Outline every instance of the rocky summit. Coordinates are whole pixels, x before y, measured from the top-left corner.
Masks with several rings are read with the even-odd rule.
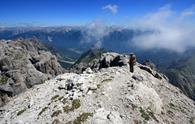
[[[8,100],[9,102],[9,97],[13,96],[20,93],[24,91],[28,88],[30,88],[35,85],[38,84],[44,83],[44,81],[56,76],[56,75],[60,74],[64,71],[63,70],[59,63],[58,64],[57,58],[48,51],[46,47],[41,44],[40,42],[35,39],[20,39],[16,40],[1,40],[0,43],[0,106],[4,105]]]
[[[26,123],[31,124],[39,124],[43,123],[56,124],[140,124],[144,123],[153,124],[195,124],[195,102],[184,95],[181,90],[168,83],[168,79],[163,75],[153,70],[149,67],[137,63],[135,66],[135,72],[130,74],[128,65],[113,67],[102,68],[98,70],[94,71],[92,69],[88,68],[80,74],[72,73],[66,73],[49,80],[42,84],[33,86],[32,88],[14,97],[4,106],[0,108],[0,123],[22,124]]]

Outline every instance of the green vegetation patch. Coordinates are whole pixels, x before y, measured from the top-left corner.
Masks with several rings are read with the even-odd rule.
[[[185,108],[183,108],[180,106],[174,105],[173,103],[169,103],[169,107],[172,109],[179,111],[183,112],[181,113],[186,113],[184,109]]]
[[[144,110],[145,109],[140,108],[140,112],[142,117],[143,118],[148,121],[150,118],[149,114]]]
[[[77,109],[81,106],[80,101],[79,99],[75,99],[74,101],[73,99],[72,106],[74,109]]]
[[[158,122],[157,118],[155,117],[153,111],[150,109],[148,109],[147,112],[149,115],[151,117],[156,121]]]
[[[48,107],[44,107],[39,113],[38,115],[40,116],[40,115],[48,109]]]
[[[102,55],[102,54],[106,52],[106,50],[102,49],[93,49],[92,51],[92,49],[88,51],[81,55],[81,57],[77,60],[75,64],[84,63],[89,63],[93,61],[95,59],[99,59]]]
[[[73,124],[81,124],[87,120],[90,116],[93,116],[93,113],[82,113],[81,115],[76,118],[73,122]]]
[[[72,101],[72,103],[71,107],[67,105],[68,106],[63,107],[64,112],[69,113],[67,112],[74,111],[76,109],[78,109],[81,105],[80,100],[78,99],[76,99]]]
[[[0,85],[6,84],[8,80],[8,76],[7,78],[5,75],[1,75],[3,76],[0,76]]]
[[[147,121],[151,119],[152,118],[156,121],[158,122],[157,118],[155,117],[153,111],[149,108],[146,110],[145,110],[140,107],[140,111],[142,118],[143,118]]]
[[[50,116],[53,117],[57,116],[61,113],[63,112],[60,110],[58,110],[54,112],[52,112],[54,113]]]
[[[71,108],[67,105],[63,107],[64,112],[68,113],[69,112],[71,111]]]
[[[59,96],[60,95],[56,95],[51,98],[52,101],[58,98]]]
[[[17,116],[21,115],[22,113],[26,111],[26,108],[23,109],[19,111],[18,110]]]

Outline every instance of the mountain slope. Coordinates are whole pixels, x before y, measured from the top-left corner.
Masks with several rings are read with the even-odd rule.
[[[87,68],[89,67],[93,69],[94,68],[98,68],[96,67],[99,62],[99,60],[103,54],[104,52],[105,54],[106,50],[102,49],[91,48],[91,49],[82,54],[80,58],[71,66],[70,71],[70,72],[81,73]]]
[[[167,75],[170,80],[170,83],[178,87],[188,96],[193,99],[195,99],[194,94],[195,96],[195,88],[194,90],[195,84],[194,86],[195,78],[195,69],[194,65],[195,61],[195,57],[193,56],[186,55],[183,57],[185,57],[182,61],[178,61],[168,68],[164,67],[165,68],[157,68],[159,70],[165,74]],[[129,58],[128,56],[117,54],[115,53],[107,55],[104,50],[100,49],[94,49],[96,50],[91,49],[82,55],[74,65],[72,66],[71,71],[72,72],[80,73],[88,67],[95,71],[96,70],[100,69],[102,65],[100,64],[105,64],[102,66],[107,66],[109,67],[115,65],[123,65],[128,64],[127,62]],[[149,63],[143,62],[145,64],[149,66],[152,66],[156,68],[155,66],[153,63]],[[138,59],[140,58],[138,57],[137,57]]]
[[[195,56],[191,56],[190,58],[186,59],[183,60],[178,62],[173,66],[169,68],[166,72],[166,73],[170,80],[170,82],[181,89],[182,89],[183,92],[191,98],[195,100],[195,63],[194,65],[195,61]]]
[[[142,63],[146,60],[152,60],[160,71],[167,74],[170,79],[171,83],[178,87],[182,89],[184,93],[188,95],[189,97],[194,99],[195,94],[194,87],[194,73],[193,73],[195,69],[191,70],[190,68],[186,68],[184,72],[180,68],[171,67],[173,63],[178,65],[184,63],[178,60],[183,59],[189,59],[195,52],[194,48],[189,48],[186,52],[182,53],[178,53],[164,49],[157,49],[145,50],[138,47],[135,44],[132,40],[134,36],[142,35],[145,33],[150,33],[151,31],[142,32],[142,31],[125,28],[108,27],[107,31],[99,40],[93,32],[87,30],[87,27],[54,27],[36,28],[12,28],[4,29],[0,31],[0,39],[13,39],[22,37],[25,38],[31,38],[35,37],[51,48],[55,47],[55,53],[57,53],[61,56],[59,60],[60,63],[64,68],[69,69],[70,67],[74,67],[73,71],[79,73],[83,70],[80,68],[86,69],[85,65],[77,64],[79,63],[75,61],[80,58],[79,57],[83,58],[82,53],[88,49],[95,43],[100,40],[102,49],[103,48],[109,51],[112,50],[121,53],[129,53],[133,51],[136,55],[139,62]]]
[[[33,86],[37,84],[43,83],[44,81],[49,79],[63,72],[63,69],[58,62],[56,56],[52,54],[47,49],[47,48],[38,41],[35,39],[19,39],[14,41],[8,40],[1,40],[0,43],[0,106],[4,104],[7,100],[9,96],[13,96],[20,93]]]
[[[151,73],[157,73],[149,68],[137,63],[134,73],[130,73],[128,66],[116,67],[103,68],[96,72],[94,72],[88,68],[83,74],[67,73],[60,75],[55,78],[45,82],[45,84],[37,85],[25,92],[13,98],[8,104],[0,108],[1,112],[0,123],[49,123],[82,124],[80,123],[89,124],[109,124],[150,123],[169,124],[173,123],[190,124],[195,121],[195,105],[193,101],[187,97],[177,88],[168,83],[166,78],[158,74],[161,78],[157,78]],[[148,70],[143,70],[144,68]]]

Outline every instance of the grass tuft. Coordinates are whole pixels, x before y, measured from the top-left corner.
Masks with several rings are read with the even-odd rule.
[[[140,107],[140,111],[142,118],[143,118],[148,121],[150,118],[150,117],[145,110]]]
[[[81,106],[80,101],[79,99],[74,99],[76,100],[73,100],[72,104],[72,108],[77,109]]]
[[[152,110],[149,108],[146,110],[145,110],[140,107],[140,112],[142,117],[147,121],[151,119],[151,118],[158,122],[159,122],[157,118],[155,116]]]
[[[26,108],[23,109],[19,111],[18,110],[17,116],[21,115],[22,113],[26,111]]]
[[[80,100],[78,99],[76,99],[72,101],[72,103],[71,107],[67,105],[64,107],[63,108],[64,112],[69,113],[67,112],[74,111],[76,109],[78,109],[81,105]]]
[[[93,113],[83,113],[73,121],[73,124],[81,124],[85,122],[90,116],[93,116]]]
[[[0,85],[6,84],[8,79],[9,78],[4,75],[3,75],[1,76],[0,77]]]
[[[52,101],[58,98],[59,96],[60,95],[56,95],[51,98]]]
[[[48,107],[44,107],[39,113],[38,115],[40,116],[40,115],[48,109]]]

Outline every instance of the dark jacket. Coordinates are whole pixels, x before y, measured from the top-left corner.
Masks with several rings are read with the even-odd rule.
[[[131,65],[135,65],[136,61],[136,57],[137,56],[134,55],[130,56],[129,63]]]

